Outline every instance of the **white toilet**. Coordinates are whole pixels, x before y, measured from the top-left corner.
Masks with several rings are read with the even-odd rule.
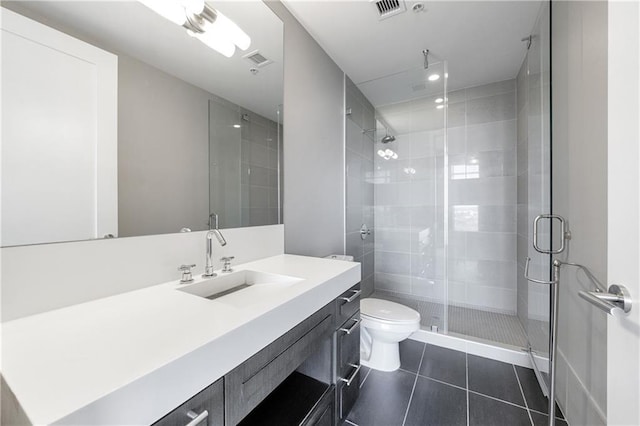
[[[384,300],[372,298],[361,299],[361,364],[376,370],[385,371],[395,371],[400,367],[399,342],[407,338],[420,328],[420,314],[407,306]]]

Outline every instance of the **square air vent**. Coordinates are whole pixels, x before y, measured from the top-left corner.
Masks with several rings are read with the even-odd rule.
[[[263,67],[273,62],[273,61],[269,59],[264,56],[257,50],[252,52],[251,52],[243,56],[243,58],[248,60],[254,67]]]
[[[403,0],[373,0],[372,3],[374,3],[377,9],[379,16],[380,20],[388,18],[404,12],[406,11],[406,6]]]

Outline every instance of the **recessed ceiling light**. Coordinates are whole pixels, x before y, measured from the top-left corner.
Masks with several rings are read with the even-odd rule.
[[[435,103],[439,104],[443,102],[445,100],[442,98],[437,98],[436,100],[435,98]]]
[[[431,74],[428,78],[429,81],[437,81],[440,77],[440,75],[438,74]]]

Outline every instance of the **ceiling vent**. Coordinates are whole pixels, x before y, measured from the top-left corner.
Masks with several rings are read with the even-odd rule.
[[[243,56],[243,58],[248,60],[253,66],[259,67],[263,67],[267,65],[272,63],[273,61],[269,59],[264,56],[257,50],[252,52],[251,52]]]
[[[406,6],[403,0],[373,0],[373,2],[376,6],[379,16],[380,20],[388,18],[404,12],[406,11]]]

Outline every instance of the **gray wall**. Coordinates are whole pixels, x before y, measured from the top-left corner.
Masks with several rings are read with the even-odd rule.
[[[208,141],[209,137],[208,102],[213,96],[205,91],[125,55],[119,55],[118,128],[118,217],[119,236],[148,235],[178,231],[185,226],[197,231],[206,229],[209,207]]]
[[[584,265],[603,283],[607,283],[607,70],[608,17],[607,2],[552,2],[553,154],[553,211],[568,219],[572,234],[567,253],[560,258]],[[584,273],[578,273],[575,268],[564,267],[560,284],[558,353],[558,399],[571,425],[605,424],[607,379],[606,375],[607,355],[607,316],[578,297],[578,290],[592,290],[595,286]]]
[[[284,21],[284,73],[285,77],[284,98],[284,190],[285,252],[292,254],[319,256],[344,252],[345,225],[344,73],[340,69],[309,34],[280,2],[271,1],[266,4]]]

